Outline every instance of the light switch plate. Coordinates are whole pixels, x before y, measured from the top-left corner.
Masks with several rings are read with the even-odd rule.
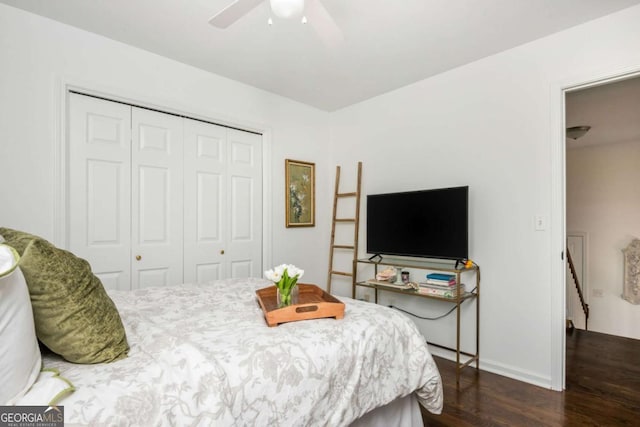
[[[536,231],[542,231],[546,230],[547,226],[547,222],[545,216],[541,215],[536,215],[534,218],[534,226]]]

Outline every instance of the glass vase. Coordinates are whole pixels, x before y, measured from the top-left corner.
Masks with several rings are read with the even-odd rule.
[[[277,288],[277,294],[276,296],[278,304],[278,308],[286,307],[292,305],[298,304],[298,296],[299,294],[298,287],[297,285],[290,289],[288,293],[284,292]]]

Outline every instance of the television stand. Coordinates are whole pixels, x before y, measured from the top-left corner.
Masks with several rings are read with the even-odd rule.
[[[356,288],[361,287],[373,289],[374,293],[374,302],[378,304],[378,292],[389,292],[444,302],[444,303],[455,304],[456,320],[456,343],[455,348],[429,342],[427,343],[436,347],[455,352],[456,358],[456,384],[459,384],[461,370],[475,362],[475,368],[479,369],[479,327],[480,317],[479,313],[480,285],[480,267],[474,264],[468,268],[453,260],[445,261],[435,261],[386,257],[382,258],[378,253],[370,258],[358,259],[354,261],[353,271],[355,272],[352,283],[352,298],[356,298]],[[373,275],[368,278],[375,278],[380,266],[387,266],[400,267],[412,270],[439,272],[449,273],[455,275],[457,284],[461,283],[461,275],[475,275],[475,288],[461,293],[459,286],[454,297],[447,297],[421,293],[412,288],[408,289],[377,284],[367,280],[361,281],[357,280],[358,266],[373,266]],[[469,352],[461,350],[460,338],[461,334],[461,305],[466,299],[474,302],[476,314],[475,343],[475,352]],[[467,360],[460,360],[464,356]]]

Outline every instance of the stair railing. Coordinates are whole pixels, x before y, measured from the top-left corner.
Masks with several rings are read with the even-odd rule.
[[[585,330],[589,330],[588,329],[589,307],[584,298],[583,294],[575,268],[570,252],[567,246],[567,259],[571,273],[579,298],[581,306],[585,316]]]

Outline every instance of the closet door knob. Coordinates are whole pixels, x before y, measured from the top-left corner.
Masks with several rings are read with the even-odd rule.
[[[220,253],[222,255],[224,255],[225,251],[223,250],[221,250]]]
[[[138,261],[140,261],[142,257],[140,256],[142,255],[136,255],[135,259]]]

